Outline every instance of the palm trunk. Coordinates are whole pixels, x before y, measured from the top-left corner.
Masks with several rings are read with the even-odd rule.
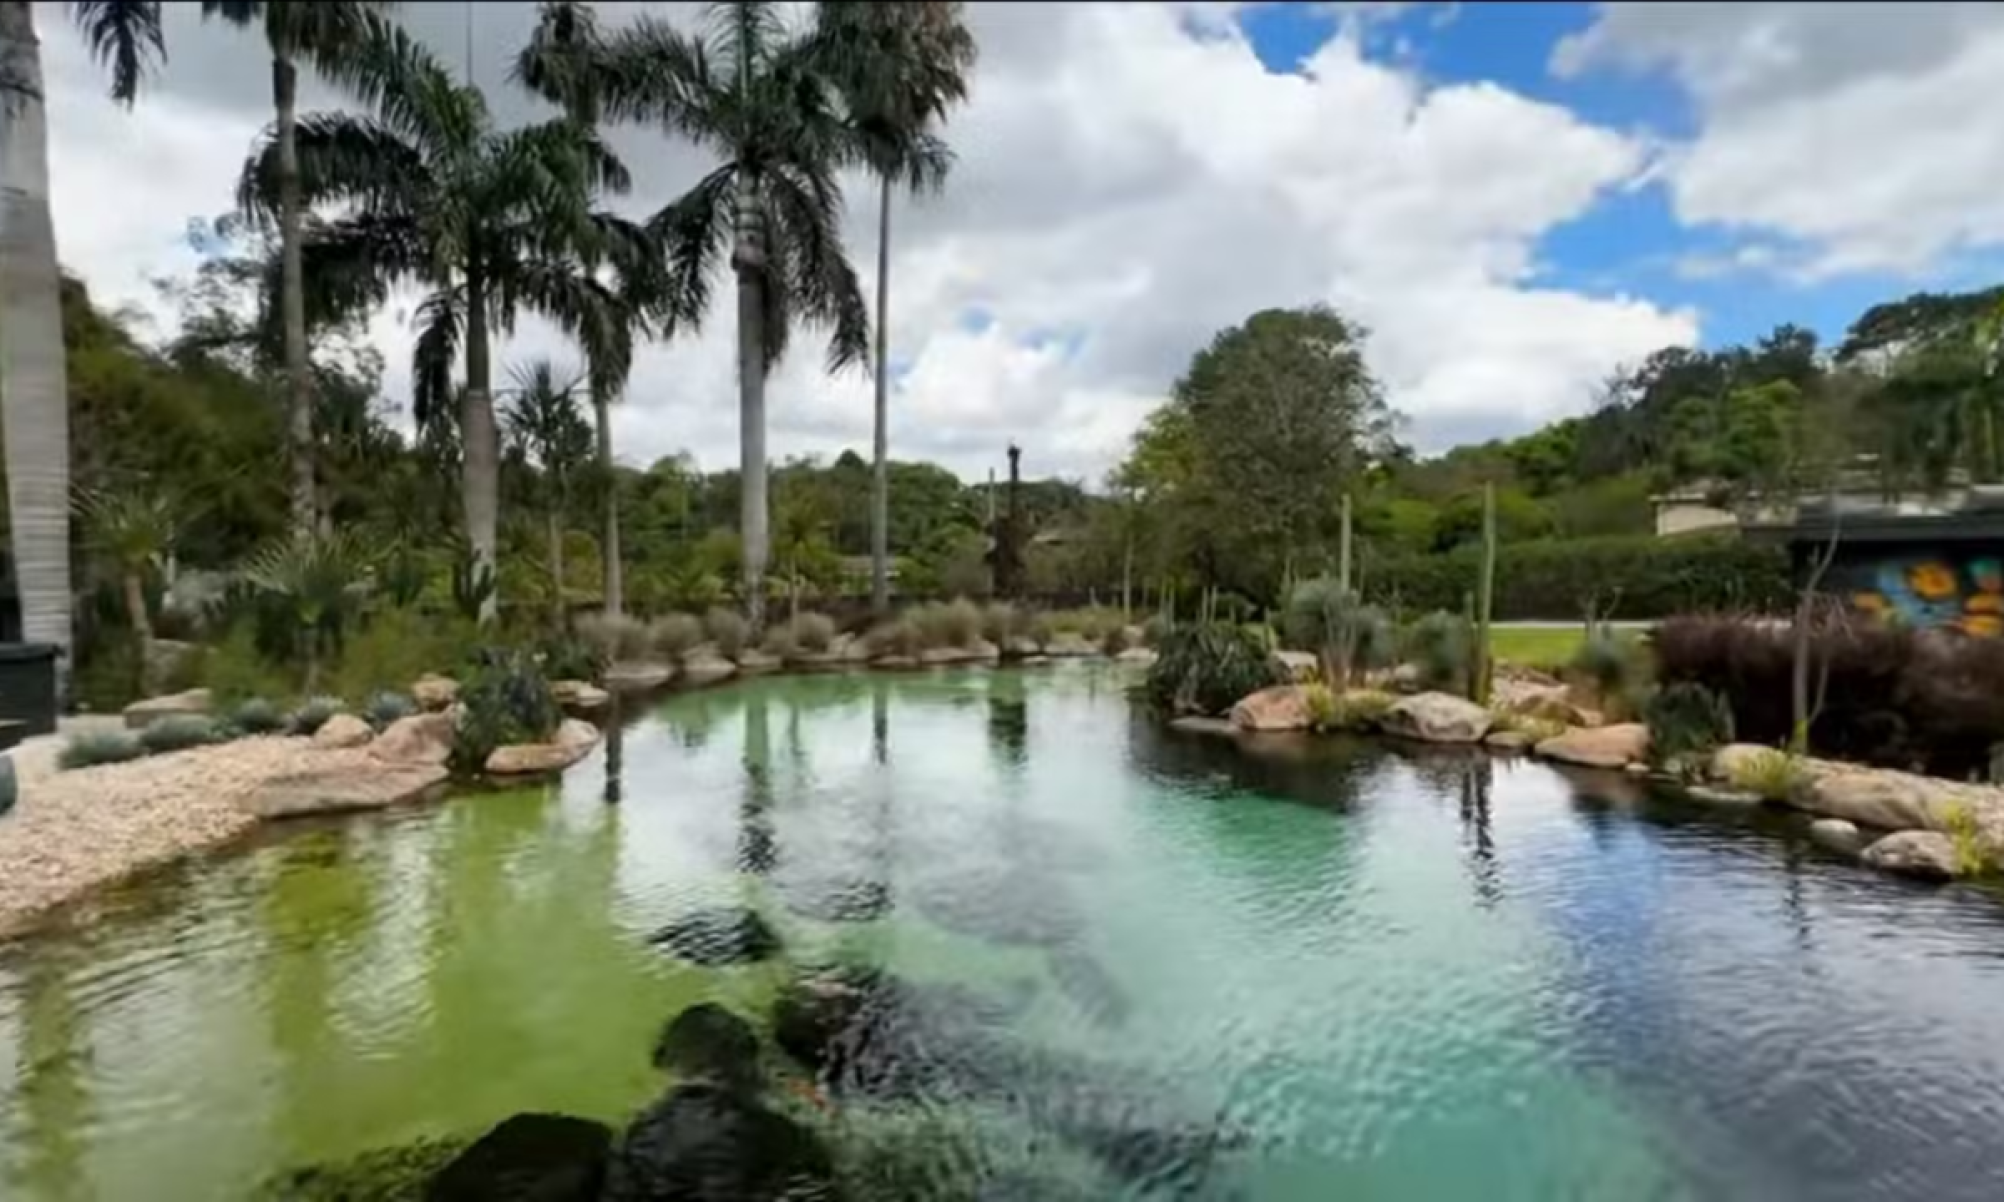
[[[157,684],[151,671],[153,634],[145,600],[142,578],[138,571],[128,570],[123,575],[123,590],[128,620],[134,630],[138,653],[138,678],[142,693],[150,695]]]
[[[295,533],[302,537],[314,530],[317,505],[315,481],[312,383],[308,363],[303,288],[301,185],[296,146],[296,66],[281,54],[273,59],[273,89],[276,113],[281,254],[281,311],[289,425],[292,521]]]
[[[618,497],[618,486],[613,459],[608,401],[600,391],[594,390],[592,396],[597,438],[597,456],[606,487],[602,556],[603,562],[603,609],[609,615],[615,617],[623,615],[623,594]]]
[[[462,500],[466,534],[477,568],[491,574],[495,587],[488,590],[481,604],[479,619],[482,624],[492,623],[498,613],[497,525],[498,519],[498,440],[491,393],[488,317],[484,285],[478,279],[469,279],[466,333],[466,387],[462,404]]]
[[[881,616],[889,610],[888,555],[888,498],[887,435],[889,255],[892,193],[890,176],[880,176],[880,211],[875,332],[873,470],[871,505],[872,608]]]
[[[559,507],[553,505],[547,515],[548,559],[552,585],[552,611],[557,630],[561,630],[565,626],[566,608],[564,592],[564,568],[562,544],[562,527]]]
[[[5,0],[0,3],[0,64],[4,64],[9,92],[0,106],[0,423],[3,427],[12,546],[23,640],[57,645],[57,690],[59,701],[67,697],[71,634],[69,451],[67,389],[59,272],[48,192],[47,128],[39,44],[29,0]]]
[[[738,283],[738,358],[741,410],[741,529],[745,615],[755,635],[764,629],[764,578],[769,554],[768,491],[765,457],[765,391],[764,278],[754,237],[741,224],[736,262]]]

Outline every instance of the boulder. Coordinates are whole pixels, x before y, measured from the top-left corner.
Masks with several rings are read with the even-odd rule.
[[[1828,850],[1847,856],[1857,856],[1865,846],[1865,838],[1855,824],[1843,819],[1825,818],[1813,821],[1809,828],[1809,836],[1812,841]]]
[[[683,960],[705,967],[727,966],[768,959],[780,951],[780,940],[762,916],[754,910],[743,907],[716,907],[692,911],[678,918],[650,936],[648,942]]]
[[[1441,692],[1426,692],[1402,698],[1391,705],[1380,719],[1381,728],[1389,734],[1428,742],[1462,744],[1481,742],[1493,723],[1492,717],[1486,709],[1466,699]]]
[[[1404,693],[1417,693],[1423,688],[1424,673],[1418,664],[1404,663],[1393,668],[1386,676],[1382,685],[1389,691]]]
[[[894,898],[891,889],[884,882],[861,877],[815,877],[786,880],[779,892],[789,912],[817,921],[836,923],[870,922],[882,917],[892,909]]]
[[[685,660],[679,677],[688,684],[699,687],[721,682],[738,674],[738,665],[713,653],[702,653],[698,652]]]
[[[1860,826],[1896,831],[1935,827],[1930,802],[1944,793],[1942,785],[1902,773],[1860,769],[1830,773],[1812,781],[1797,801],[1798,806],[1820,816],[1842,818]]]
[[[924,649],[919,655],[920,663],[929,666],[992,662],[1000,660],[1000,649],[994,644],[978,638],[968,645],[959,647],[949,646]]]
[[[588,682],[575,680],[564,680],[551,683],[550,688],[553,697],[563,708],[585,711],[594,711],[602,708],[610,702],[610,694]]]
[[[312,737],[312,744],[315,748],[333,750],[361,747],[374,739],[374,731],[365,720],[353,714],[339,713],[326,720]]]
[[[1547,684],[1525,679],[1505,679],[1496,682],[1492,703],[1493,709],[1571,726],[1585,726],[1584,713],[1573,701],[1567,686],[1560,684]]]
[[[392,723],[370,743],[369,752],[377,759],[392,763],[445,764],[451,757],[455,734],[455,718],[449,713],[427,713],[407,716]]]
[[[1046,644],[1044,650],[1045,654],[1052,657],[1078,658],[1099,655],[1099,648],[1093,643],[1077,632],[1067,631],[1055,634]]]
[[[447,780],[448,773],[443,764],[414,763],[332,768],[273,779],[261,785],[246,797],[245,808],[261,818],[274,819],[386,808],[424,799]]]
[[[1023,635],[1011,635],[1006,638],[1001,649],[1002,658],[1012,660],[1022,660],[1037,657],[1042,654],[1042,647],[1035,640]]]
[[[1170,729],[1184,733],[1215,736],[1232,737],[1238,733],[1238,727],[1230,720],[1204,716],[1190,715],[1175,718],[1169,722]]]
[[[1925,880],[1948,880],[1957,874],[1958,862],[1954,843],[1948,836],[1931,831],[1907,830],[1887,835],[1865,847],[1861,857],[1864,863],[1884,871]]]
[[[1540,757],[1590,767],[1617,769],[1646,761],[1649,747],[1648,728],[1640,723],[1622,723],[1592,728],[1576,728],[1538,743],[1535,750]]]
[[[778,1202],[782,1199],[831,1197],[833,1168],[828,1150],[811,1128],[769,1108],[754,1095],[705,1083],[681,1085],[639,1115],[613,1148],[600,1197],[604,1202]]]
[[[717,1003],[705,1002],[687,1007],[665,1026],[655,1045],[652,1061],[655,1067],[686,1081],[701,1080],[724,1088],[756,1090],[761,1074],[759,1038],[747,1021]]]
[[[1301,685],[1272,685],[1241,699],[1233,705],[1229,716],[1232,726],[1241,730],[1272,732],[1307,730],[1312,724],[1306,692]]]
[[[144,699],[128,705],[123,712],[125,726],[129,729],[141,729],[160,719],[179,716],[200,716],[209,714],[212,704],[212,694],[208,688],[196,688],[177,693]]]
[[[675,668],[670,664],[645,661],[623,661],[614,663],[607,668],[603,678],[607,687],[614,690],[633,691],[655,688],[667,684],[675,675]]]
[[[430,712],[442,711],[448,708],[457,700],[460,686],[454,679],[439,674],[427,673],[411,684],[409,694],[420,709]]]
[[[916,657],[901,655],[885,655],[869,661],[868,666],[874,669],[891,670],[908,670],[917,668],[922,665]]]
[[[1152,648],[1137,645],[1128,647],[1113,657],[1117,663],[1131,666],[1146,667],[1152,666],[1158,658],[1158,653]]]
[[[509,1117],[470,1145],[431,1180],[423,1196],[427,1202],[591,1202],[598,1197],[613,1139],[612,1129],[602,1123],[564,1115],[525,1113]]]
[[[1290,679],[1297,683],[1306,683],[1316,680],[1320,674],[1320,661],[1314,653],[1302,651],[1282,650],[1275,653],[1275,657],[1287,672]]]
[[[1756,794],[1738,790],[1705,785],[1690,785],[1685,790],[1685,795],[1691,800],[1721,806],[1758,806],[1762,799]]]
[[[1530,748],[1532,741],[1530,736],[1520,731],[1508,730],[1493,730],[1483,738],[1484,745],[1495,750],[1510,752],[1523,752]]]
[[[868,643],[862,638],[852,634],[839,634],[830,644],[828,654],[842,665],[863,665],[869,663],[870,653]]]
[[[561,771],[581,760],[595,748],[600,738],[600,731],[589,723],[574,719],[565,719],[549,743],[508,745],[495,748],[484,763],[484,771],[491,776],[541,775]]]
[[[745,648],[735,657],[738,673],[746,675],[767,674],[779,671],[784,665],[782,660],[757,648]]]

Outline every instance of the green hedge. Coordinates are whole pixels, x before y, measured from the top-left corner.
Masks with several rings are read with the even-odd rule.
[[[1787,557],[1780,548],[1750,544],[1734,536],[1703,535],[1668,538],[1633,536],[1512,543],[1499,547],[1494,612],[1496,620],[1562,620],[1582,618],[1591,600],[1606,618],[1644,620],[1691,612],[1785,610],[1793,601]],[[1366,598],[1406,615],[1438,610],[1461,611],[1464,597],[1475,590],[1480,558],[1480,545],[1463,545],[1448,553],[1381,560],[1367,565],[1362,582]]]

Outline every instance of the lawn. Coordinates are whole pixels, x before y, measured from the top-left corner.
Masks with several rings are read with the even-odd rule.
[[[1549,670],[1564,668],[1585,638],[1584,625],[1538,626],[1495,624],[1491,632],[1492,653],[1498,661]],[[1642,626],[1622,624],[1616,627],[1618,633],[1632,636],[1641,630]]]

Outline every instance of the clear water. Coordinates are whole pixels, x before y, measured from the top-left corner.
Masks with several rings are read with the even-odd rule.
[[[839,957],[1027,999],[1004,1030],[1117,1100],[1109,1122],[1205,1124],[1223,1133],[1197,1162],[1125,1179],[1029,1132],[1035,1090],[993,1101],[965,1138],[986,1151],[1103,1174],[1085,1196],[1293,1199],[1996,1199],[2004,1189],[2004,908],[1982,891],[1922,891],[1820,858],[1788,827],[1684,811],[1532,765],[1348,743],[1275,743],[1254,757],[1160,730],[1130,713],[1116,674],[1071,670],[773,680],[663,700],[558,785],[313,827],[124,891],[93,920],[0,951],[0,1193],[9,1198],[177,1201],[242,1197],[271,1172],[431,1136],[476,1132],[518,1110],[556,1110],[617,1121],[663,1088],[647,1052],[664,1018],[705,997],[762,1016],[794,963]],[[693,969],[648,946],[644,936],[692,907],[726,901],[756,904],[789,941],[784,960],[747,968]],[[788,902],[851,877],[888,885],[891,915],[863,925],[806,921]],[[858,1140],[883,1114],[842,1103],[834,1112]],[[1001,943],[969,933],[998,924],[1044,941]],[[940,1198],[978,1196],[942,1169]],[[611,752],[623,798],[606,804]]]

